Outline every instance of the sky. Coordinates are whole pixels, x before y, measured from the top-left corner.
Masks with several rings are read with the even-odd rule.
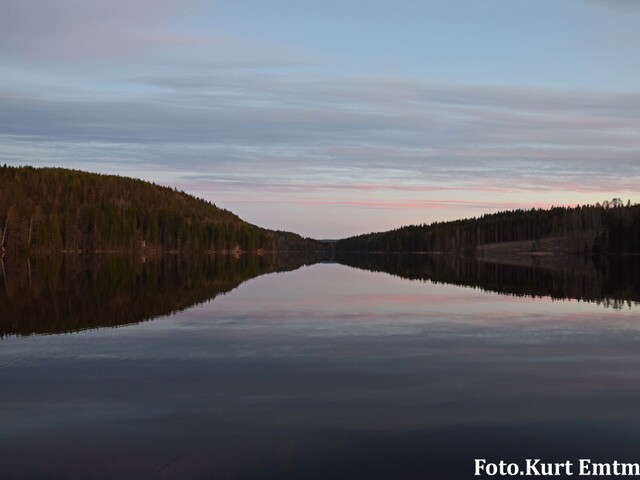
[[[640,203],[640,0],[293,0],[0,0],[0,164],[55,166],[136,177],[177,188],[206,199],[258,225],[324,239],[484,214],[507,209],[595,203],[616,197]]]

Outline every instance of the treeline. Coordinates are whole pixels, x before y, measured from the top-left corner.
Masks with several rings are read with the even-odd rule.
[[[58,252],[63,251],[129,251],[143,248],[167,251],[217,252],[238,250],[249,251],[310,251],[322,248],[320,243],[293,233],[269,230],[247,223],[234,214],[211,203],[176,190],[136,179],[55,168],[11,167],[7,165],[0,167],[0,246],[5,252],[38,251]]]
[[[447,252],[476,254],[482,252],[482,246],[510,242],[531,242],[526,246],[530,252],[541,251],[551,245],[556,249],[555,253],[596,255],[609,254],[640,253],[640,205],[623,204],[620,199],[602,204],[544,209],[518,210],[501,212],[463,220],[408,226],[389,231],[360,235],[337,241],[335,247],[338,252]],[[558,239],[555,243],[539,241],[550,238]]]

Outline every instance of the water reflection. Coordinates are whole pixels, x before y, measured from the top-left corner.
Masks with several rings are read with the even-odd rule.
[[[640,331],[635,311],[606,309],[590,303],[548,301],[543,299],[500,295],[451,285],[417,282],[333,264],[320,264],[279,275],[261,276],[223,296],[172,316],[123,328],[85,331],[77,334],[5,338],[0,345],[0,448],[3,452],[2,473],[5,478],[232,479],[472,479],[473,458],[513,461],[539,457],[552,462],[579,459],[636,461],[640,437],[640,360],[637,353]]]
[[[362,254],[336,257],[339,263],[364,270],[389,273],[403,278],[472,287],[499,293],[519,296],[548,297],[555,299],[572,299],[595,302],[616,308],[631,307],[640,303],[640,256],[612,257],[595,261],[590,257],[552,257],[516,256],[505,258],[501,261],[459,257],[447,255],[404,255]]]
[[[175,255],[146,259],[115,255],[95,256],[71,255],[4,259],[0,292],[0,336],[62,333],[102,327],[112,327],[136,323],[170,314],[212,299],[235,288],[245,281],[267,273],[289,271],[321,261],[338,263],[359,269],[387,273],[404,278],[471,287],[510,295],[591,301],[618,308],[637,306],[640,301],[640,259],[635,257],[614,258],[598,263],[586,258],[542,258],[522,257],[501,263],[437,255],[383,255],[339,256],[330,260],[321,254],[314,255],[282,255],[203,256]]]
[[[37,256],[29,258],[4,258],[2,272],[4,287],[0,287],[0,336],[61,333],[101,327],[111,327],[141,322],[179,311],[228,292],[247,280],[267,273],[290,271],[317,260],[312,256],[300,254],[272,255],[244,255],[237,257],[230,255],[193,256],[185,255],[161,256],[149,259],[132,256],[110,255],[83,255]]]

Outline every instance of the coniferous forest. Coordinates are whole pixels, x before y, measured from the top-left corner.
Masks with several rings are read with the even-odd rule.
[[[360,235],[337,241],[335,247],[338,252],[433,252],[466,253],[480,256],[505,253],[556,254],[574,254],[595,255],[640,253],[640,205],[624,204],[619,198],[599,204],[573,207],[556,207],[548,209],[514,210],[485,215],[478,218],[409,226],[389,231]]]
[[[313,251],[322,247],[320,242],[288,232],[267,230],[243,221],[236,215],[209,202],[176,190],[136,179],[57,168],[12,167],[6,165],[0,168],[0,244],[5,253],[34,252],[82,252],[131,251],[141,249],[193,252],[270,251]]]
[[[286,251],[320,251],[326,247],[323,243],[294,233],[270,230],[247,223],[231,212],[181,191],[136,179],[57,168],[12,167],[0,166],[0,247],[6,255],[27,252],[118,252],[139,250],[195,252]],[[594,205],[507,211],[469,219],[408,226],[385,232],[370,233],[339,240],[332,245],[336,252],[383,252],[387,253],[436,252],[477,255],[481,257],[507,253],[607,255],[640,253],[640,205],[615,199]]]

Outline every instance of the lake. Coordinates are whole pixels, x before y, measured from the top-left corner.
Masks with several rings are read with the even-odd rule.
[[[429,256],[370,256],[333,259],[244,255],[200,258],[170,257],[165,259],[60,257],[4,260],[0,285],[0,471],[5,479],[438,479],[473,478],[475,458],[523,463],[529,457],[549,462],[584,459],[640,462],[640,283],[637,257],[601,263],[574,258],[563,262],[531,259],[515,265]]]

